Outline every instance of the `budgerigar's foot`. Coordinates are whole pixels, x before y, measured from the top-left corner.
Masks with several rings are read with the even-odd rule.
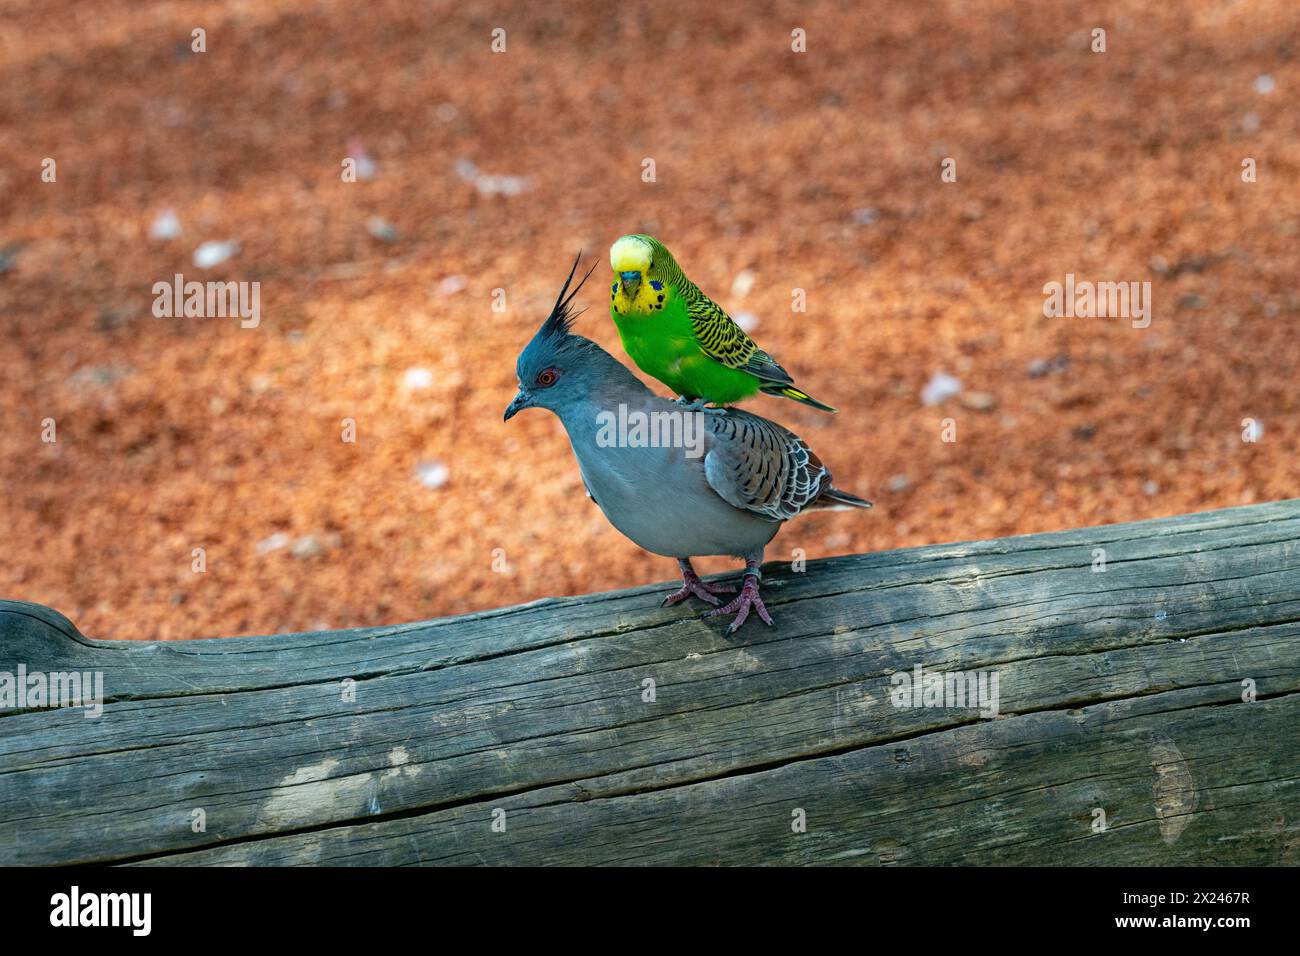
[[[746,575],[740,594],[728,604],[707,613],[709,617],[737,613],[726,633],[734,634],[745,622],[752,608],[768,626],[773,626],[773,621],[760,598],[758,578],[752,575]]]
[[[688,560],[679,560],[679,566],[683,575],[683,587],[666,598],[660,606],[667,607],[675,605],[691,596],[697,597],[712,605],[717,605],[721,602],[713,595],[735,593],[735,589],[722,584],[704,582],[695,571]]]
[[[719,405],[708,405],[706,399],[689,399],[684,396],[680,396],[674,401],[686,412],[701,412],[715,414],[728,412],[727,406]]]

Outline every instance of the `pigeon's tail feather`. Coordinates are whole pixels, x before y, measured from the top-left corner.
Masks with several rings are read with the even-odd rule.
[[[866,509],[873,507],[871,502],[849,493],[833,487],[827,487],[807,510],[848,510],[854,508]]]

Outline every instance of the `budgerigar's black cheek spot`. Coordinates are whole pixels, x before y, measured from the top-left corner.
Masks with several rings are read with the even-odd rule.
[[[658,296],[658,302],[662,303],[664,299],[664,297],[662,294]]]

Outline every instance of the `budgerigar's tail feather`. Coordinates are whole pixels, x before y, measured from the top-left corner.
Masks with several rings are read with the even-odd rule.
[[[864,509],[873,507],[872,503],[852,494],[833,487],[828,487],[821,493],[813,504],[805,510],[847,510],[851,508],[860,508]]]
[[[813,398],[801,390],[790,385],[770,384],[772,385],[761,385],[759,390],[767,394],[784,397],[826,412],[835,413],[837,409]]]

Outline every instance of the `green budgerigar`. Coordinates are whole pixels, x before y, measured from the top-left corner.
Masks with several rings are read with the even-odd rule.
[[[622,236],[611,246],[610,258],[615,280],[611,287],[611,313],[624,347],[637,366],[688,400],[724,405],[738,402],[759,392],[780,396],[829,412],[836,410],[795,387],[790,374],[756,344],[723,310],[686,277],[667,248],[654,237],[639,234]]]

